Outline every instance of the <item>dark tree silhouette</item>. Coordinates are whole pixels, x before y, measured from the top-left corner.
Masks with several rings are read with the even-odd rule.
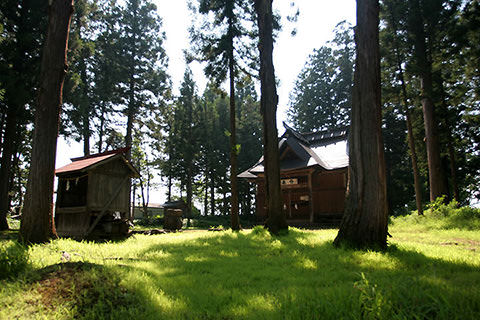
[[[269,231],[275,234],[282,230],[288,229],[285,213],[282,208],[282,197],[280,185],[280,170],[278,150],[278,133],[276,125],[276,115],[278,99],[272,55],[273,51],[273,23],[272,0],[255,0],[255,9],[257,14],[259,33],[260,69],[261,91],[261,111],[263,119],[264,151],[264,155],[266,202],[268,218],[266,222],[266,226]]]
[[[66,58],[70,21],[73,10],[73,0],[52,0],[49,10],[49,21],[46,41],[43,50],[37,108],[35,114],[35,127],[33,139],[33,149],[24,207],[21,221],[20,236],[23,241],[29,243],[39,243],[48,241],[52,237],[56,235],[53,219],[53,191],[56,150],[59,122],[62,100],[62,89],[67,67]]]
[[[356,247],[376,247],[385,248],[387,244],[387,212],[386,179],[383,141],[381,127],[382,116],[381,109],[380,57],[379,52],[379,5],[378,0],[357,0],[357,16],[356,39],[357,48],[353,100],[349,141],[349,174],[345,212],[339,231],[334,243],[338,245],[344,243]]]

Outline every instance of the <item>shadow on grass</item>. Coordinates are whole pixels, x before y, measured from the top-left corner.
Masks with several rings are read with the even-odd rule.
[[[314,240],[316,234],[293,230],[288,236],[275,238],[263,232],[241,233],[224,233],[182,242],[150,246],[141,253],[146,261],[140,264],[125,266],[125,271],[130,274],[142,274],[130,281],[133,291],[139,293],[146,308],[143,318],[199,318],[304,319],[321,318],[328,319],[349,318],[360,319],[423,318],[450,319],[454,318],[475,319],[480,309],[480,293],[478,287],[480,280],[479,268],[470,265],[430,258],[418,252],[399,249],[393,246],[385,253],[335,249],[331,242]]]

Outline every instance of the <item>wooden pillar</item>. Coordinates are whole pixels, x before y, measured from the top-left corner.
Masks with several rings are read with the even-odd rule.
[[[291,220],[292,216],[291,203],[291,192],[293,191],[289,190],[288,191],[288,209],[289,217]]]
[[[310,218],[310,222],[313,223],[314,221],[314,210],[313,195],[313,191],[312,182],[313,172],[309,172],[308,177],[308,182],[309,200]]]

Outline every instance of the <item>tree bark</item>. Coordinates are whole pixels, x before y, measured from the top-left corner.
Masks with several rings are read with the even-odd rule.
[[[433,101],[432,63],[429,58],[426,46],[426,36],[424,28],[422,7],[420,5],[419,0],[415,0],[413,4],[413,28],[415,40],[415,52],[421,85],[421,100],[424,118],[424,124],[426,139],[426,143],[429,173],[430,195],[430,201],[434,201],[438,197],[444,196],[448,194],[448,189],[445,182],[445,176],[440,155],[440,145],[436,118],[435,117],[435,107]]]
[[[213,169],[210,169],[210,209],[211,211],[210,215],[213,216],[215,215],[215,184],[214,173]]]
[[[396,19],[393,8],[389,8],[391,19],[392,27],[394,31],[394,38],[395,54],[397,65],[397,69],[399,73],[399,77],[401,88],[402,94],[402,98],[403,106],[406,118],[407,134],[408,143],[410,151],[410,156],[412,165],[412,169],[414,178],[414,188],[415,192],[416,202],[417,211],[419,215],[423,215],[422,195],[421,180],[417,162],[417,155],[415,145],[410,109],[408,103],[408,98],[402,65],[402,59],[400,55],[400,47],[397,41],[397,32]]]
[[[84,155],[86,156],[90,155],[90,138],[91,134],[90,127],[90,110],[91,108],[90,103],[90,99],[88,96],[88,83],[87,72],[85,62],[82,62],[81,78],[83,83],[83,94],[85,100],[81,103],[83,104],[82,111],[82,129],[83,143]]]
[[[237,159],[236,130],[235,94],[235,83],[233,48],[233,38],[232,41],[230,51],[229,67],[230,87],[230,157],[230,172],[231,194],[231,227],[234,232],[240,230],[239,213],[238,192],[237,173],[238,169]]]
[[[206,167],[204,175],[205,173],[204,196],[204,215],[207,216],[208,210],[208,185],[209,187],[208,180],[208,176],[209,171],[208,166]]]
[[[286,220],[285,213],[282,208],[282,198],[280,186],[280,170],[278,150],[278,133],[276,125],[276,115],[278,99],[272,54],[273,54],[273,23],[272,0],[256,0],[255,3],[259,33],[260,69],[261,91],[261,110],[263,121],[264,159],[265,182],[267,213],[268,217],[266,222],[266,226],[269,231],[274,234],[278,234],[281,230],[287,230],[288,226]]]
[[[360,248],[385,248],[387,244],[387,212],[386,179],[383,141],[381,127],[382,123],[381,108],[379,37],[379,5],[378,0],[357,0],[357,16],[356,39],[357,49],[352,111],[349,138],[349,178],[345,210],[338,235],[333,243],[338,246],[343,243]]]
[[[0,230],[8,230],[9,228],[7,220],[7,214],[9,207],[9,182],[12,175],[12,157],[15,146],[16,126],[17,121],[16,108],[9,106],[7,113],[2,154],[0,172]]]
[[[25,243],[40,243],[48,241],[51,237],[55,237],[56,233],[53,218],[53,194],[56,148],[62,100],[62,89],[67,67],[67,49],[70,21],[73,10],[73,0],[52,0],[49,10],[49,19],[48,30],[42,57],[38,103],[35,115],[35,128],[33,138],[32,156],[23,213],[21,221],[20,236]]]
[[[104,152],[103,151],[103,141],[105,129],[105,115],[106,111],[105,102],[102,102],[101,104],[100,111],[101,109],[100,115],[99,134],[98,149],[98,153]]]

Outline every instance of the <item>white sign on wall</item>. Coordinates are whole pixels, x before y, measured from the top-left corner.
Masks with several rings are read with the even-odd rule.
[[[281,179],[281,183],[282,187],[284,185],[294,185],[298,184],[298,179],[296,178],[290,178],[288,179]]]

